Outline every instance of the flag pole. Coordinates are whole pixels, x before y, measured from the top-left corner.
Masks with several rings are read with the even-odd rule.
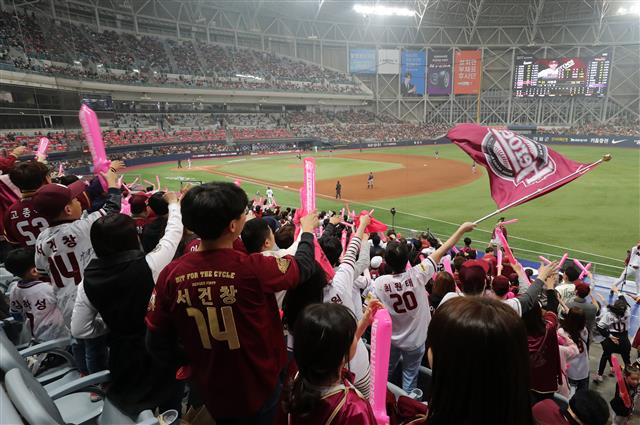
[[[538,195],[546,190],[551,188],[559,183],[568,179],[574,176],[585,172],[599,164],[603,162],[611,161],[612,156],[609,154],[605,154],[601,159],[593,163],[587,165],[583,168],[581,168],[570,174],[548,185],[543,188],[540,188],[534,192],[525,196],[524,197],[512,202],[505,206],[494,211],[493,212],[478,219],[473,222],[475,225],[487,219],[508,209],[526,201]]]

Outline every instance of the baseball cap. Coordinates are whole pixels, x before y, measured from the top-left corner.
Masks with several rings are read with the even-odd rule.
[[[42,215],[48,219],[52,219],[58,216],[71,201],[86,190],[86,185],[83,181],[79,180],[67,186],[55,183],[47,184],[40,187],[35,193],[33,197],[34,208]]]
[[[426,256],[430,255],[435,252],[435,249],[431,247],[427,247],[427,248],[422,249],[421,253]]]
[[[381,256],[373,256],[375,257],[371,258],[370,263],[371,267],[375,269],[379,268],[381,265],[383,260]]]
[[[130,199],[129,201],[131,208],[132,213],[137,214],[141,213],[145,210],[147,203],[147,198],[145,195],[137,194],[133,194]]]
[[[494,277],[492,284],[492,287],[497,296],[498,295],[501,296],[507,293],[509,289],[510,283],[509,279],[505,276],[501,275]]]
[[[149,198],[147,204],[151,209],[157,216],[162,216],[168,214],[168,204],[163,198],[165,192],[156,192]]]
[[[479,294],[484,289],[486,281],[487,274],[489,270],[489,263],[481,260],[468,260],[463,263],[460,269],[459,277],[462,284],[463,292],[470,294]]]
[[[576,295],[581,298],[584,298],[588,296],[590,292],[590,287],[588,284],[584,283],[580,282],[582,283],[578,283],[575,287],[576,293]]]
[[[486,273],[490,272],[489,271],[489,264],[487,261],[479,260],[470,260],[466,261],[462,264],[461,271],[464,269],[468,269],[474,267],[480,267]]]

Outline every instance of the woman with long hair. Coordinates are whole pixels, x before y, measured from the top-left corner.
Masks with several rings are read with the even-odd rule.
[[[363,425],[375,425],[376,421],[369,403],[355,387],[352,382],[352,375],[343,369],[355,354],[357,343],[371,322],[376,310],[381,307],[380,301],[374,300],[369,305],[361,321],[357,324],[353,313],[347,308],[339,304],[329,303],[309,305],[301,312],[296,321],[294,333],[294,355],[299,371],[288,388],[285,399],[285,409],[288,414],[288,424],[321,425],[327,424],[338,425],[356,424]]]
[[[607,362],[610,362],[611,354],[616,353],[621,355],[625,365],[631,363],[630,358],[631,343],[629,339],[628,332],[630,325],[630,317],[629,306],[625,300],[624,296],[620,296],[612,305],[608,305],[604,310],[597,324],[597,331],[600,335],[600,340],[603,351],[599,364],[598,371],[594,378],[594,382],[599,383],[603,381],[603,375]]]
[[[469,425],[497,424],[504,425],[532,425],[532,420],[529,395],[529,374],[526,330],[523,323],[513,309],[499,301],[484,297],[459,297],[442,304],[436,311],[430,323],[427,341],[427,355],[432,368],[432,392],[429,402],[428,425],[464,424]]]
[[[530,387],[532,400],[536,402],[552,397],[562,383],[562,371],[559,344],[557,334],[558,319],[553,311],[557,311],[557,303],[554,291],[547,291],[549,311],[543,310],[539,302],[535,302],[532,309],[523,314],[522,318],[527,332],[531,386]]]
[[[589,387],[589,368],[588,345],[588,331],[586,327],[586,318],[583,310],[578,307],[571,307],[560,321],[560,327],[558,330],[558,336],[571,341],[575,344],[578,350],[579,354],[569,359],[568,364],[567,376],[569,384],[575,391],[582,390],[587,390]]]

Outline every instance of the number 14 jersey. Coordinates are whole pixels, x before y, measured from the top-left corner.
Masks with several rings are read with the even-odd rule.
[[[392,318],[392,343],[394,347],[404,350],[413,350],[424,344],[427,336],[427,330],[431,317],[428,300],[428,293],[426,289],[426,284],[436,272],[436,266],[429,256],[419,264],[400,274],[381,276],[374,281],[373,286],[375,295],[385,306]]]

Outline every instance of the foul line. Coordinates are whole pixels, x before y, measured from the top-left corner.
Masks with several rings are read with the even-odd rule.
[[[220,175],[227,178],[238,179],[256,184],[272,186],[297,193],[297,189],[275,183],[265,180],[251,178],[236,174],[213,170],[203,167],[198,167],[199,170],[212,174]],[[601,258],[614,261],[619,261],[619,259],[579,250],[575,249],[514,236],[510,236],[509,238],[545,246],[554,247],[569,252],[584,254],[593,257]],[[336,199],[332,196],[317,193],[316,196],[337,202],[342,202],[358,204],[371,208],[380,209],[386,209],[386,207],[355,200],[345,199]],[[461,223],[456,223],[407,212],[398,211],[397,214],[400,214],[422,219],[429,220],[454,226],[460,226]],[[474,229],[478,232],[491,233],[493,232],[482,229]],[[595,263],[605,266],[621,269],[621,267],[608,265],[601,263]],[[554,256],[558,256],[557,254],[543,253],[539,253]],[[404,228],[396,225],[395,227],[411,230],[414,229]],[[525,250],[520,248],[514,248],[516,249]],[[537,251],[528,251],[535,253]]]

